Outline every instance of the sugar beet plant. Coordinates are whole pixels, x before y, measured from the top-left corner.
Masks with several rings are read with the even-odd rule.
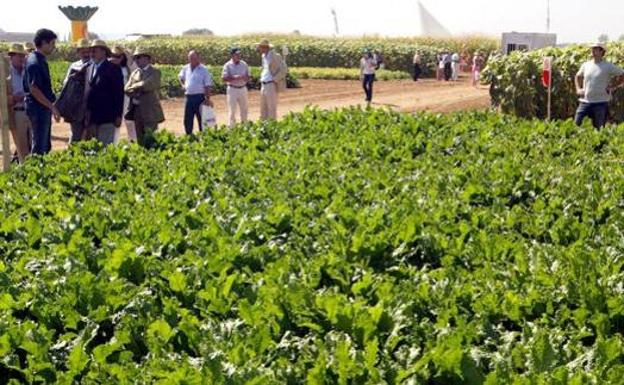
[[[436,115],[402,115],[383,111],[350,109],[330,112],[308,110],[277,123],[241,126],[232,131],[210,131],[193,140],[160,135],[148,151],[130,145],[102,149],[91,143],[36,159],[0,177],[0,384],[391,384],[550,385],[621,384],[624,377],[623,180],[624,127],[610,127],[601,132],[567,123],[549,125],[491,114]]]

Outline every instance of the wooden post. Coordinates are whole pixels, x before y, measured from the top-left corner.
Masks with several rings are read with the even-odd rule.
[[[552,95],[552,70],[551,72],[551,78],[549,82],[548,89],[548,97],[547,104],[548,102],[547,111],[547,121],[551,122],[552,112],[551,114]]]
[[[0,52],[0,124],[2,144],[3,171],[8,171],[10,167],[11,157],[10,150],[8,105],[7,92],[7,84],[8,62],[4,54]]]

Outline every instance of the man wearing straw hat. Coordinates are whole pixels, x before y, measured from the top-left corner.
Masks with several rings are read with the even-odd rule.
[[[130,106],[125,118],[129,120],[134,120],[137,136],[137,141],[142,145],[148,144],[147,140],[165,119],[163,110],[160,103],[161,71],[151,65],[152,56],[148,51],[138,46],[134,53],[134,60],[138,68],[132,73],[128,82],[125,87],[125,92],[131,99]]]
[[[265,121],[277,119],[278,96],[278,92],[282,91],[286,89],[286,84],[287,68],[280,55],[273,50],[273,45],[271,45],[267,39],[263,39],[257,46],[257,50],[262,54],[262,70],[260,79],[261,83],[261,120]]]
[[[8,101],[9,107],[9,124],[17,152],[17,158],[21,164],[30,153],[31,140],[30,121],[25,111],[25,105],[24,103],[25,95],[23,83],[24,79],[24,71],[26,52],[23,45],[14,43],[11,46],[8,53],[10,62],[8,82],[9,97]]]
[[[107,59],[111,55],[111,51],[104,41],[100,40],[94,40],[91,45],[91,52],[92,68],[87,79],[89,86],[89,90],[87,96],[87,107],[86,122],[88,125],[88,131],[99,141],[105,145],[114,144],[116,129],[121,126],[122,121],[124,98],[124,91],[123,76],[119,68]]]
[[[68,83],[70,76],[77,76],[77,74],[82,73],[82,76],[85,76],[87,69],[91,63],[91,50],[89,42],[87,39],[80,39],[75,45],[77,55],[79,59],[71,64],[68,70],[63,83],[64,86]],[[74,144],[82,140],[86,126],[84,120],[72,121],[70,123],[71,131],[70,144]],[[86,103],[86,96],[83,102]]]
[[[607,121],[608,115],[608,106],[611,99],[612,92],[624,83],[624,70],[610,62],[603,60],[607,50],[605,45],[600,42],[591,46],[591,50],[592,60],[584,63],[576,75],[575,80],[575,84],[580,103],[576,113],[575,123],[580,126],[586,117],[590,117],[592,121],[593,126],[598,129],[604,127]]]
[[[249,67],[245,61],[241,60],[241,51],[237,48],[230,49],[231,60],[224,65],[222,73],[222,79],[227,85],[227,100],[229,120],[229,127],[232,128],[236,123],[236,115],[237,109],[240,109],[240,114],[241,122],[246,122],[248,118],[248,95],[247,84],[251,77]]]

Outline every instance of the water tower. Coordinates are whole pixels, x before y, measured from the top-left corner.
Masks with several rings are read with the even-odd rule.
[[[82,7],[66,6],[59,6],[60,11],[71,21],[71,41],[75,43],[81,39],[88,38],[88,20],[98,11],[98,7],[92,7],[86,6]]]

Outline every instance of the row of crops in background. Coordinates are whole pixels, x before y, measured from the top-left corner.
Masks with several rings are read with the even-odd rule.
[[[103,149],[90,142],[37,159],[0,177],[0,340],[0,384],[293,384],[617,385],[624,379],[624,246],[622,242],[624,181],[624,127],[609,127],[600,132],[568,122],[547,124],[488,113],[448,115],[405,115],[379,110],[350,109],[333,111],[308,110],[273,123],[248,124],[229,131],[212,131],[180,140],[163,133],[149,150],[125,145]]]
[[[541,83],[543,57],[550,56],[555,58],[553,66],[552,107],[553,117],[557,119],[566,119],[573,116],[578,105],[578,97],[575,89],[574,78],[583,63],[590,59],[590,51],[587,46],[571,46],[564,48],[549,48],[526,53],[517,52],[507,56],[497,55],[490,58],[487,67],[482,75],[482,81],[489,84],[492,103],[503,111],[521,117],[546,117],[547,90]],[[612,118],[618,122],[624,122],[624,90],[620,89],[613,93],[611,108]],[[624,67],[624,43],[613,43],[609,45],[606,59]]]
[[[268,35],[271,41],[280,53],[284,45],[289,48],[288,64],[292,67],[328,67],[353,68],[358,67],[364,49],[380,49],[385,56],[387,69],[411,72],[413,54],[417,49],[421,52],[425,66],[425,76],[435,75],[436,55],[444,49],[459,53],[464,52],[470,55],[479,50],[487,54],[497,50],[499,46],[496,40],[484,37],[461,37],[449,39],[415,38],[388,38],[372,37],[350,38],[335,38],[289,35]],[[198,51],[208,65],[221,65],[229,59],[229,49],[234,46],[242,48],[244,58],[252,66],[261,66],[261,57],[256,51],[256,44],[263,36],[246,35],[225,37],[197,37],[157,38],[145,39],[135,42],[118,42],[132,49],[140,44],[153,53],[155,61],[161,64],[186,64],[188,51],[193,49]],[[60,45],[55,58],[65,61],[73,61],[73,49],[68,45]]]

